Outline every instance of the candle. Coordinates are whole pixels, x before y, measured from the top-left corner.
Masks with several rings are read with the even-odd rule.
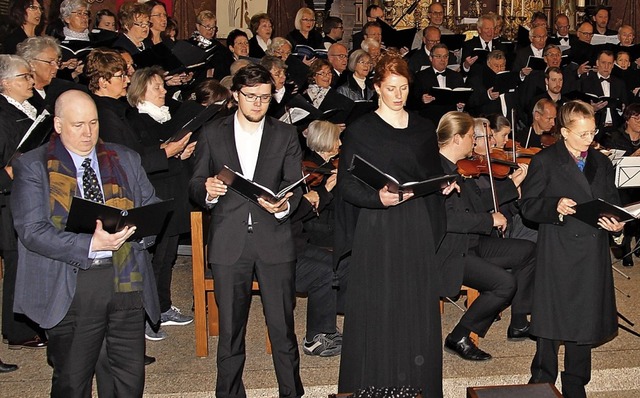
[[[511,5],[510,13],[510,17],[513,17],[514,15],[514,4],[515,0],[511,0],[510,6]]]
[[[457,16],[460,17],[461,17],[461,0],[457,0]]]
[[[580,7],[584,8],[585,6],[585,0],[578,0],[577,3],[577,7]]]
[[[525,16],[525,0],[522,0],[521,7],[521,15],[524,16]]]
[[[503,4],[502,0],[499,0],[498,7],[498,15],[502,16],[503,14],[503,9],[502,11],[503,5]]]
[[[449,15],[450,9],[450,1],[452,0],[447,0],[445,12],[445,15]]]

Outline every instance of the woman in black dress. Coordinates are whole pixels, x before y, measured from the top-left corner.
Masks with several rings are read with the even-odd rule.
[[[298,45],[305,45],[310,47],[313,49],[324,49],[323,39],[322,35],[315,27],[316,20],[314,11],[309,8],[300,8],[296,14],[294,23],[295,29],[290,32],[286,37],[292,44],[294,48]],[[311,58],[309,62],[314,61]]]
[[[591,348],[615,338],[618,327],[609,245],[610,235],[619,245],[624,224],[608,218],[600,218],[596,227],[570,216],[576,212],[573,206],[600,198],[619,206],[620,201],[614,182],[614,167],[608,158],[590,146],[597,132],[593,107],[581,101],[568,101],[558,111],[557,124],[563,139],[533,157],[522,187],[521,212],[524,218],[539,224],[533,303],[530,334],[537,337],[537,350],[531,366],[532,376],[529,383],[555,383],[558,371],[558,347],[564,342],[564,370],[561,374],[563,396],[569,398],[586,397],[585,388],[591,377]]]
[[[273,30],[273,24],[271,19],[267,13],[260,13],[253,16],[250,21],[250,28],[254,36],[249,41],[249,56],[253,58],[261,58],[265,56],[268,46],[271,42],[271,37]]]
[[[341,256],[351,251],[351,259],[345,316],[344,333],[338,392],[350,392],[369,386],[419,386],[428,397],[442,397],[442,347],[439,301],[441,286],[440,270],[435,258],[436,246],[444,234],[446,226],[443,195],[435,194],[415,198],[406,193],[402,199],[385,188],[377,191],[356,179],[348,170],[354,155],[358,155],[378,168],[402,181],[417,181],[443,174],[439,159],[435,127],[427,120],[404,110],[409,90],[410,71],[405,61],[392,55],[385,55],[376,66],[374,85],[380,100],[379,108],[352,123],[345,132],[338,174],[337,221],[334,254]],[[443,193],[447,194],[458,185],[453,184]]]

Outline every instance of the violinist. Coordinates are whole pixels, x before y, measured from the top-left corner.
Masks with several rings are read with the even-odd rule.
[[[492,194],[490,189],[482,188],[475,179],[461,177],[458,181],[461,193],[449,195],[445,202],[447,218],[446,233],[438,251],[438,256],[444,266],[444,273],[447,280],[456,279],[457,286],[464,285],[477,289],[481,296],[474,301],[445,340],[445,350],[468,360],[477,361],[491,359],[491,355],[477,347],[469,338],[471,331],[484,338],[498,313],[512,303],[511,322],[506,335],[509,340],[523,340],[529,336],[529,326],[527,315],[530,311],[532,286],[535,260],[535,244],[526,240],[494,237],[495,230],[504,231],[507,226],[507,219],[500,211],[491,212]],[[440,121],[437,131],[442,166],[445,173],[455,173],[458,161],[471,155],[475,143],[480,137],[474,133],[474,120],[469,115],[459,112],[448,112]],[[496,183],[496,191],[500,204],[518,199],[517,179],[505,179]]]
[[[623,113],[624,124],[610,135],[603,143],[605,147],[613,149],[625,150],[624,156],[640,156],[640,103],[633,103],[626,107]],[[634,251],[637,257],[640,257],[640,250],[638,244],[640,236],[640,228],[637,221],[625,223],[624,237],[622,248],[624,256],[622,259],[623,266],[630,267],[634,265],[631,247],[631,241],[634,236],[636,237],[636,246]],[[618,190],[622,204],[625,205],[640,201],[640,188],[625,188]]]
[[[296,292],[308,294],[306,333],[301,347],[305,354],[324,357],[340,355],[342,346],[342,336],[336,325],[337,297],[333,285],[334,275],[331,249],[333,238],[333,191],[337,181],[337,171],[331,162],[332,158],[338,154],[340,129],[337,125],[326,121],[312,121],[305,132],[308,149],[304,156],[305,174],[319,175],[312,187],[308,187],[298,207],[291,217],[291,225],[296,247]]]
[[[555,120],[557,112],[556,104],[551,99],[541,99],[534,105],[532,114],[533,118],[533,122],[530,127],[517,133],[516,140],[525,148],[536,147],[541,148],[549,145],[543,145],[543,140],[546,144],[549,141],[556,141],[548,134],[555,125]]]

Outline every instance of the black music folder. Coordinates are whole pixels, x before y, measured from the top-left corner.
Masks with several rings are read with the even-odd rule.
[[[528,59],[527,64],[526,66],[531,68],[532,70],[536,70],[545,71],[547,67],[547,65],[544,59],[544,58],[535,57],[533,56],[529,56]]]
[[[41,114],[37,116],[35,120],[22,138],[15,152],[18,153],[25,153],[38,147],[48,140],[54,129],[53,124],[53,117],[45,108]]]
[[[169,213],[173,211],[174,207],[173,199],[159,202],[127,210],[120,209],[74,196],[71,204],[65,230],[70,232],[94,234],[96,226],[96,220],[100,219],[103,224],[103,229],[110,233],[118,232],[128,226],[133,226],[137,228],[131,239],[135,240],[150,236],[157,235],[161,232]]]
[[[577,212],[571,216],[598,229],[598,219],[602,217],[613,218],[620,222],[624,222],[636,219],[640,214],[640,202],[633,203],[624,207],[618,206],[607,202],[602,199],[598,199],[579,204],[573,207]]]
[[[459,103],[463,103],[467,104],[470,97],[473,92],[473,89],[466,87],[451,88],[447,87],[433,87],[429,90],[429,94],[436,98],[431,104],[438,105],[442,105],[446,106],[451,105],[455,105]]]
[[[393,47],[399,49],[405,47],[409,50],[411,48],[415,34],[417,30],[416,28],[413,28],[398,30],[391,26],[385,21],[377,17],[377,21],[380,25],[382,30],[382,38],[383,42],[386,47]]]
[[[444,188],[456,180],[457,175],[446,175],[434,177],[423,181],[400,183],[397,179],[390,175],[385,173],[358,155],[354,155],[349,171],[358,179],[377,191],[386,186],[391,193],[398,193],[401,198],[403,193],[413,193],[415,197],[431,194]]]
[[[209,105],[183,125],[173,136],[169,138],[166,142],[179,141],[186,136],[189,132],[193,133],[188,142],[193,142],[197,140],[197,133],[204,124],[215,117],[219,112],[227,106],[227,101],[225,101],[221,104],[213,104]]]
[[[248,179],[244,176],[225,165],[223,169],[217,174],[217,178],[226,184],[230,188],[236,192],[257,204],[259,204],[257,199],[262,198],[271,203],[276,203],[284,197],[289,192],[301,184],[308,175],[303,176],[301,179],[275,193],[268,188]]]

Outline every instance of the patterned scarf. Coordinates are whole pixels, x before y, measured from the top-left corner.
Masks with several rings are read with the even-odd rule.
[[[58,134],[52,134],[47,150],[47,163],[50,185],[50,199],[51,219],[55,227],[64,230],[72,200],[77,190],[76,168],[71,157],[60,141]],[[106,148],[101,139],[96,146],[96,152],[100,169],[102,186],[106,205],[125,210],[133,208],[134,204],[125,171],[121,167],[117,153]],[[124,243],[119,250],[113,253],[113,261],[115,270],[114,285],[115,292],[124,292],[141,291],[143,287],[142,278],[138,264],[134,259],[131,243]]]
[[[330,88],[322,88],[315,84],[310,84],[307,89],[307,93],[309,97],[312,101],[313,107],[319,108]]]

